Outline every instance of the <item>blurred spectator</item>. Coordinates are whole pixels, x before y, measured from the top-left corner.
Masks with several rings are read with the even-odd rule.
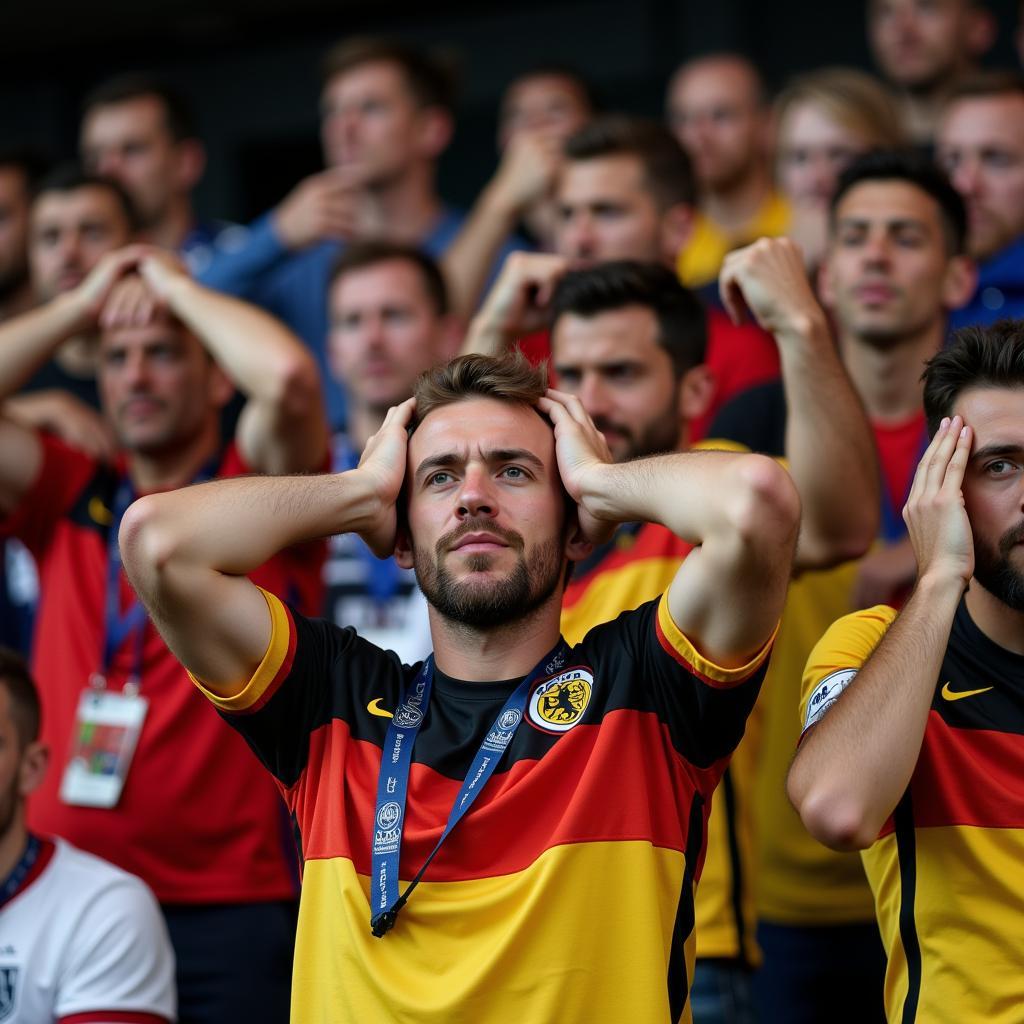
[[[884,76],[898,92],[906,129],[914,143],[927,149],[932,147],[942,107],[950,91],[961,77],[973,69],[976,62],[992,45],[996,32],[995,20],[981,0],[869,0],[867,7],[869,43],[876,63]]]
[[[513,253],[472,324],[465,350],[495,353],[516,342],[534,362],[547,357],[550,343],[545,330],[553,287],[568,268],[621,259],[662,263],[674,269],[678,252],[687,239],[693,219],[694,187],[689,162],[683,149],[662,124],[619,115],[606,115],[596,118],[568,140],[557,187],[560,218],[556,237],[557,255]],[[693,438],[700,439],[713,413],[729,395],[778,375],[778,353],[770,337],[754,325],[733,325],[720,309],[708,309],[707,362],[715,387],[707,413],[690,424]]]
[[[289,324],[318,358],[330,423],[339,427],[344,419],[344,395],[327,368],[327,288],[331,269],[345,242],[361,239],[381,239],[420,246],[432,256],[439,257],[458,233],[465,215],[443,204],[436,190],[436,164],[453,135],[453,85],[445,69],[426,55],[402,43],[367,38],[347,40],[329,52],[324,63],[321,98],[321,137],[327,169],[304,180],[273,210],[250,225],[244,246],[218,249],[210,267],[200,277],[208,285],[255,301]]]
[[[801,669],[811,649],[834,619],[856,608],[901,600],[915,576],[916,565],[901,514],[918,460],[927,442],[921,379],[924,362],[941,349],[946,339],[948,313],[967,300],[974,286],[974,266],[965,254],[966,214],[960,197],[937,168],[914,154],[878,152],[862,157],[843,172],[831,204],[830,233],[818,291],[836,323],[841,357],[870,421],[881,465],[880,533],[876,547],[864,558],[829,572],[806,572],[793,580],[770,666],[761,765],[757,776],[759,939],[766,960],[754,983],[758,1009],[763,1020],[810,1024],[835,1018],[837,993],[842,993],[842,1018],[860,1022],[883,1021],[882,990],[885,964],[870,894],[858,856],[831,852],[809,836],[786,797],[783,782],[799,736],[798,703]],[[738,396],[718,415],[710,432],[770,455],[785,451],[797,402],[781,384],[769,383]],[[818,372],[812,362],[805,372]]]
[[[29,217],[33,192],[43,169],[43,163],[37,155],[27,150],[0,150],[0,322],[27,310],[35,301],[29,277],[28,256]]]
[[[689,421],[704,414],[712,391],[704,365],[705,315],[698,300],[662,265],[615,262],[568,274],[559,283],[552,301],[552,353],[560,388],[578,397],[619,462],[689,446]],[[787,240],[763,240],[729,258],[723,271],[731,302],[744,298],[780,341],[788,390],[798,412],[787,440],[788,463],[803,500],[803,522],[797,554],[797,570],[834,564],[867,549],[877,524],[877,470],[870,431],[850,382],[840,366],[823,311],[816,303],[796,247]],[[695,900],[697,962],[691,994],[694,1024],[739,1024],[752,1020],[749,974],[759,959],[755,939],[752,799],[761,714],[756,708],[711,809],[706,860]],[[571,644],[579,641],[590,629],[662,593],[692,548],[656,523],[621,526],[612,539],[576,566],[563,598],[562,633]]]
[[[973,324],[988,324],[1005,317],[1024,318],[1024,78],[1013,72],[980,75],[963,81],[954,91],[940,123],[937,144],[937,155],[966,204],[968,216],[968,249],[979,265],[978,286],[971,301],[951,316],[953,328]]]
[[[417,376],[437,363],[449,361],[459,349],[460,335],[458,320],[449,314],[444,280],[434,260],[414,248],[384,241],[352,244],[339,258],[328,289],[331,321],[329,348],[330,366],[348,394],[348,430],[333,439],[333,470],[339,473],[357,466],[366,442],[382,425],[389,408],[411,397]],[[412,570],[401,569],[392,558],[378,559],[356,533],[332,536],[325,571],[326,594],[325,617],[341,626],[354,626],[361,636],[385,650],[394,650],[406,665],[422,660],[432,649],[426,603]]]
[[[673,132],[689,156],[695,172],[699,197],[699,212],[687,242],[679,256],[679,275],[684,284],[698,288],[715,280],[726,253],[761,237],[785,234],[790,215],[785,201],[773,188],[770,154],[771,124],[764,85],[754,64],[738,54],[719,54],[696,59],[681,66],[670,80],[667,98],[668,121]]]
[[[50,750],[39,740],[40,710],[38,692],[23,660],[0,647],[0,948],[0,1019],[27,1024],[51,1024],[55,1021],[117,1021],[132,1024],[158,1024],[175,1020],[174,959],[166,928],[151,891],[137,878],[58,839],[44,838],[27,830],[26,801],[46,775]]]
[[[177,958],[181,1021],[286,1021],[296,887],[290,832],[277,791],[246,748],[201,699],[197,700],[180,665],[151,626],[120,569],[117,530],[122,514],[135,495],[248,472],[303,473],[325,467],[327,438],[314,362],[303,346],[277,321],[255,308],[195,284],[173,256],[158,248],[134,247],[106,255],[74,286],[0,329],[0,396],[9,394],[68,337],[96,334],[101,324],[99,382],[104,415],[118,439],[117,458],[106,464],[8,418],[0,419],[0,534],[20,537],[39,562],[41,591],[33,664],[44,689],[44,741],[65,763],[44,782],[30,809],[32,827],[58,834],[144,878],[162,903]],[[316,614],[321,604],[322,547],[285,552],[254,575],[260,584]],[[223,445],[217,415],[235,385],[249,397],[234,442]],[[112,751],[103,746],[111,736],[123,738]]]
[[[907,141],[893,96],[874,78],[856,69],[835,67],[810,72],[791,79],[775,101],[777,185],[790,205],[791,219],[787,235],[801,246],[807,267],[813,270],[819,266],[825,250],[829,205],[839,174],[854,158],[873,149],[897,149]]]
[[[118,181],[130,195],[138,213],[141,239],[182,254],[193,274],[203,271],[212,257],[211,247],[226,225],[198,223],[192,203],[192,192],[202,178],[206,161],[205,149],[198,136],[192,111],[184,98],[164,83],[146,75],[132,74],[110,79],[91,92],[83,103],[80,144],[83,165],[92,172]]]

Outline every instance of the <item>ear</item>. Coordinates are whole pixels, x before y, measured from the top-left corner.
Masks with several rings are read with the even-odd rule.
[[[593,553],[594,544],[585,537],[579,525],[577,514],[575,510],[571,513],[572,519],[571,523],[567,524],[568,529],[565,547],[565,554],[570,561],[577,562],[583,561]]]
[[[683,428],[692,421],[702,418],[707,412],[715,396],[716,382],[713,371],[707,364],[701,363],[685,372],[678,383],[678,405]]]
[[[973,260],[966,256],[960,255],[952,258],[949,262],[944,277],[942,291],[943,306],[948,310],[958,309],[966,304],[974,294],[977,284],[977,268]]]
[[[689,240],[693,230],[694,216],[693,208],[684,203],[678,203],[668,208],[663,214],[660,227],[660,241],[663,257],[674,267],[679,254]]]
[[[179,190],[184,193],[188,193],[193,190],[202,178],[206,165],[206,154],[204,145],[197,139],[185,139],[177,144],[177,164],[176,177]]]
[[[451,115],[441,107],[426,107],[419,112],[417,135],[420,154],[431,159],[437,158],[449,146],[454,130],[454,123]]]
[[[414,565],[411,537],[407,526],[400,525],[397,530],[395,541],[394,557],[397,564],[404,569],[412,569]]]
[[[49,750],[41,741],[34,741],[28,745],[22,755],[19,767],[18,788],[18,795],[23,798],[27,797],[41,785],[49,762]]]

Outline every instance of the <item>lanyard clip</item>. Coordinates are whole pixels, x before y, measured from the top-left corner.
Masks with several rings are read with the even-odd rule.
[[[373,936],[379,938],[383,938],[395,925],[399,911],[401,908],[401,901],[398,901],[392,908],[378,915],[371,920],[371,928]]]

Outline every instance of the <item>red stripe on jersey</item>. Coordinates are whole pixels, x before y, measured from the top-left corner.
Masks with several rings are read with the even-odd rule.
[[[696,788],[707,798],[725,767],[724,760],[703,771],[685,762],[672,747],[668,731],[654,713],[624,709],[609,712],[600,725],[579,725],[565,734],[541,761],[520,760],[491,779],[470,812],[451,835],[424,877],[429,881],[454,881],[523,871],[546,850],[557,845],[595,841],[638,841],[686,852],[686,813]],[[336,719],[310,735],[309,767],[288,796],[303,834],[304,860],[342,857],[352,860],[358,872],[368,875],[381,749],[370,742],[352,740],[346,722]],[[418,870],[438,840],[461,783],[415,762],[411,767],[401,863],[402,878],[409,878]],[[664,771],[665,760],[675,766],[669,774]],[[630,773],[622,772],[623,765],[634,766]]]
[[[291,611],[286,604],[282,601],[281,605],[287,617],[288,643],[287,651],[280,667],[262,694],[250,707],[232,714],[245,715],[252,714],[262,709],[274,695],[291,672],[296,650],[296,631],[293,617]]]
[[[139,1011],[120,1011],[96,1010],[72,1014],[58,1019],[57,1024],[169,1024],[169,1020],[165,1016]]]
[[[1019,781],[1024,777],[1024,736],[991,730],[952,728],[933,709],[929,714],[923,745],[911,782],[911,796],[916,827],[963,825],[996,828],[1024,828],[1024,789]]]

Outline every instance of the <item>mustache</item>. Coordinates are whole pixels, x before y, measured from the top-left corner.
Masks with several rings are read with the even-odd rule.
[[[453,530],[445,534],[436,543],[436,553],[439,558],[465,535],[477,532],[484,532],[492,534],[498,537],[510,547],[522,552],[526,546],[522,535],[515,531],[498,526],[488,519],[480,517],[467,519]]]

